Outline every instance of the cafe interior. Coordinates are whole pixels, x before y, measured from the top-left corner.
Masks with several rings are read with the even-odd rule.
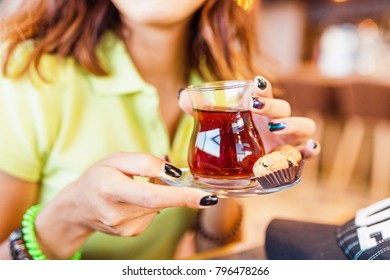
[[[317,126],[314,138],[321,143],[321,155],[315,159],[306,161],[301,183],[290,189],[281,192],[242,199],[244,207],[244,237],[241,243],[211,253],[205,258],[224,258],[267,259],[264,249],[266,229],[270,222],[275,219],[341,225],[353,218],[358,209],[390,196],[390,150],[388,146],[390,142],[390,1],[383,0],[262,0],[259,20],[260,32],[258,36],[264,57],[274,78],[274,95],[289,100],[293,115],[308,116],[316,121]]]
[[[240,198],[244,211],[242,241],[188,257],[194,259],[267,259],[264,249],[265,235],[268,224],[275,218],[330,224],[341,224],[352,218],[357,210],[390,195],[390,26],[390,0],[262,0],[259,15],[260,30],[258,36],[263,55],[262,62],[266,65],[273,83],[275,97],[287,99],[291,103],[293,115],[310,117],[316,121],[317,127],[313,138],[321,143],[321,154],[317,158],[306,161],[301,182],[292,188],[276,193]]]

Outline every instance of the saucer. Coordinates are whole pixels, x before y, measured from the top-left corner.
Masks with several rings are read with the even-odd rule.
[[[292,183],[273,188],[263,188],[260,184],[256,179],[248,179],[246,184],[242,186],[238,187],[231,187],[216,185],[210,183],[200,182],[194,179],[188,168],[181,168],[182,174],[181,178],[176,178],[165,175],[159,177],[159,179],[170,185],[180,187],[190,187],[200,189],[205,191],[210,192],[220,197],[244,197],[260,195],[268,194],[277,192],[288,189],[296,185],[301,181],[301,177]]]

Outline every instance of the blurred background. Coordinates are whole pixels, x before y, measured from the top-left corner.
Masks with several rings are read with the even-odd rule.
[[[322,223],[341,224],[352,218],[357,210],[390,195],[390,4],[389,0],[263,0],[259,18],[260,30],[258,37],[265,56],[275,76],[276,94],[290,101],[294,115],[303,115],[315,119],[317,123],[317,130],[314,138],[322,144],[322,152],[320,157],[306,162],[301,183],[293,188],[279,193],[243,199],[246,208],[245,237],[249,248],[264,243],[265,229],[268,223],[275,218],[281,218]],[[255,249],[252,254],[259,254],[260,250]]]
[[[262,0],[259,16],[260,31],[258,35],[259,43],[263,51],[263,58],[259,63],[269,69],[275,96],[289,100],[292,106],[293,114],[311,117],[317,122],[317,128],[314,138],[321,143],[322,149],[320,157],[306,162],[301,183],[290,189],[277,193],[241,199],[245,210],[243,243],[201,256],[201,258],[251,259],[266,258],[262,248],[268,223],[276,218],[340,225],[353,218],[357,210],[390,195],[390,3],[386,0]],[[235,1],[249,4],[250,0]]]
[[[317,130],[314,138],[322,144],[322,155],[314,160],[306,161],[302,182],[293,188],[279,193],[241,199],[245,211],[244,226],[244,240],[239,244],[200,256],[198,258],[265,258],[264,253],[261,249],[264,242],[265,230],[269,222],[275,218],[282,218],[324,223],[341,224],[353,217],[357,209],[389,196],[390,190],[390,0],[262,0],[259,16],[260,31],[258,37],[264,56],[260,62],[270,70],[276,97],[288,99],[292,105],[294,115],[301,115],[313,118],[317,123]],[[15,7],[20,0],[0,0],[8,3],[0,8],[0,15]],[[236,0],[237,3],[251,4],[252,0]]]

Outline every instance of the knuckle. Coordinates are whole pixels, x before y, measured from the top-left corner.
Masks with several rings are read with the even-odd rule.
[[[135,237],[139,235],[143,232],[144,232],[146,228],[131,228],[130,230],[126,230],[121,232],[121,236],[126,237]]]
[[[99,219],[101,223],[108,227],[112,228],[115,232],[117,226],[121,224],[121,219],[117,213],[113,211],[104,211],[104,213],[102,213],[100,219]]]
[[[116,234],[123,237],[133,237],[138,235],[139,234],[135,227],[131,226],[132,227],[127,227],[119,229],[118,229]]]
[[[109,155],[105,158],[101,160],[101,163],[111,165],[112,162],[116,161],[117,158],[123,155],[123,152],[115,152]]]
[[[149,224],[150,223],[146,223],[144,224],[139,227],[133,232],[133,236],[136,236],[144,232],[147,228]]]
[[[104,200],[109,201],[113,201],[114,199],[114,194],[112,192],[112,188],[104,184],[98,186],[98,193],[99,197],[103,199]]]
[[[143,218],[141,222],[132,223],[131,225],[126,225],[122,227],[118,228],[116,234],[121,236],[124,237],[134,237],[139,235],[145,231],[150,223],[150,221],[151,220]]]
[[[184,193],[179,201],[179,207],[185,207],[196,208],[200,205],[199,204],[200,199],[198,194],[193,192],[191,191],[193,190],[188,190],[187,193]]]
[[[136,153],[138,154],[133,154],[136,156],[137,166],[138,173],[142,173],[143,176],[152,177],[157,174],[156,173],[156,167],[158,163],[156,160],[157,158],[154,156],[150,154],[140,153]]]
[[[179,207],[190,207],[195,204],[195,199],[193,194],[190,194],[182,196],[180,200],[178,201]]]
[[[153,155],[149,154],[143,154],[140,158],[141,163],[145,170],[151,172],[156,164],[156,159]]]
[[[193,207],[193,205],[196,205],[196,202],[194,198],[188,198],[184,197],[184,199],[183,197],[179,203],[179,207]]]

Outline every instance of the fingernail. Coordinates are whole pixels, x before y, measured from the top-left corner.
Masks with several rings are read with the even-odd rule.
[[[252,100],[253,100],[253,104],[252,104],[254,108],[259,109],[260,109],[264,108],[265,104],[265,101],[262,99],[258,97],[253,97]]]
[[[165,163],[164,166],[164,170],[165,174],[166,174],[172,177],[178,178],[182,175],[182,171],[179,169],[168,163]]]
[[[314,150],[315,149],[318,147],[318,143],[314,140],[313,139],[309,139],[307,142],[308,147]]]
[[[203,197],[200,201],[200,205],[204,206],[208,206],[217,204],[218,202],[218,197],[214,195],[211,195]]]
[[[271,132],[274,131],[278,131],[283,129],[286,128],[286,123],[284,122],[269,122],[268,127]]]
[[[267,86],[267,82],[263,79],[260,77],[255,78],[257,79],[257,87],[262,90],[265,90]]]
[[[176,95],[177,99],[180,99],[180,96],[182,92],[185,88],[180,88],[177,93]]]

